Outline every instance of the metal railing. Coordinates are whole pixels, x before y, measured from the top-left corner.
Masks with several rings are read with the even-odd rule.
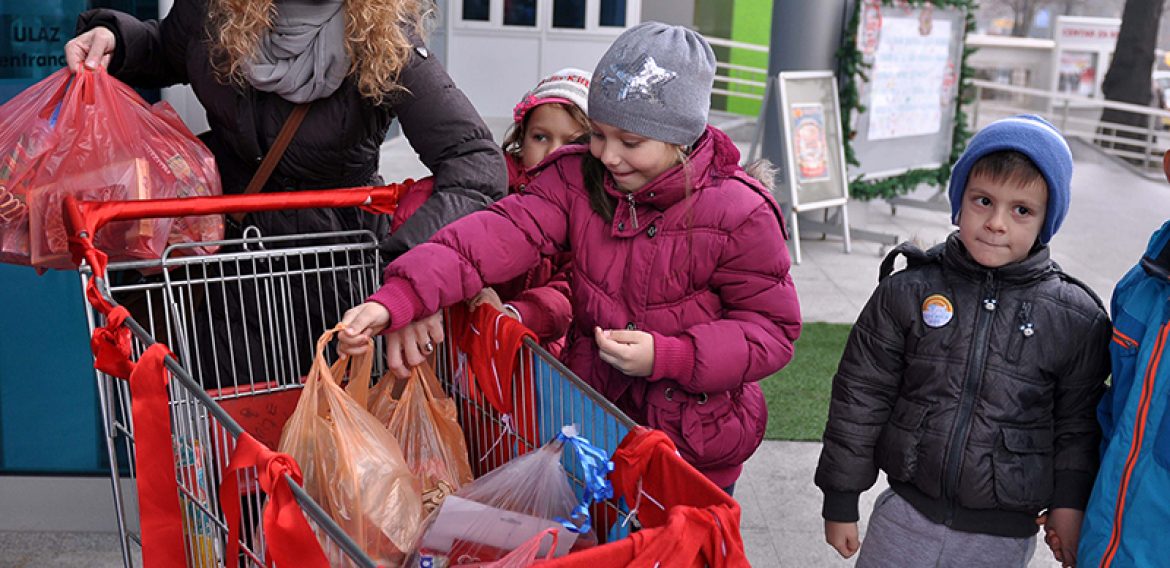
[[[1162,178],[1161,157],[1170,147],[1170,112],[1153,107],[1108,101],[980,80],[971,80],[968,84],[974,91],[974,99],[969,108],[970,130],[976,131],[993,121],[1008,116],[1024,113],[1037,114],[1049,120],[1069,139],[1078,139],[1127,165],[1142,175],[1156,179]],[[1107,109],[1140,115],[1141,127],[1102,120]]]
[[[763,68],[733,63],[719,60],[719,53],[724,50],[717,50],[715,85],[712,90],[713,95],[720,95],[732,98],[738,98],[758,102],[763,102],[767,79],[767,67]],[[731,49],[737,49],[766,54],[769,50],[768,46],[764,46],[708,36],[704,36],[713,47],[719,47],[730,48],[726,52],[730,57]]]

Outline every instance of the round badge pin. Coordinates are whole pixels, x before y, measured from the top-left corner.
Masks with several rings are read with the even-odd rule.
[[[927,297],[922,304],[922,314],[924,323],[928,326],[934,328],[942,327],[952,320],[954,313],[954,308],[950,300],[941,294],[934,294]]]

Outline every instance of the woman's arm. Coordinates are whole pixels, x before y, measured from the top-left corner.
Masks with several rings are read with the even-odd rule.
[[[78,18],[76,32],[79,35],[96,27],[108,28],[115,36],[114,50],[107,70],[120,80],[138,87],[162,87],[189,82],[186,65],[188,42],[194,34],[202,34],[206,24],[206,11],[199,8],[204,3],[191,0],[178,0],[166,17],[161,20],[141,21],[125,13],[108,9],[99,9],[83,12]]]
[[[421,41],[417,41],[412,58],[400,76],[400,83],[409,91],[395,104],[393,109],[410,144],[434,176],[434,192],[426,201],[382,246],[386,258],[394,259],[409,249],[426,241],[441,228],[454,220],[481,209],[504,196],[506,187],[506,170],[501,150],[493,140],[490,131],[464,94],[459,90],[434,56],[429,53]]]

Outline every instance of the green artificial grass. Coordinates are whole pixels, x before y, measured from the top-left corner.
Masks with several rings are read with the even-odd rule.
[[[767,401],[769,412],[766,439],[785,440],[820,441],[827,416],[832,380],[852,326],[848,324],[816,323],[806,323],[796,344],[794,358],[785,368],[760,383]]]

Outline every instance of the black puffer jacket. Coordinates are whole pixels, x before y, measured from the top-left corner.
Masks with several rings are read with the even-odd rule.
[[[882,280],[857,321],[834,379],[829,417],[815,483],[825,492],[824,518],[840,522],[857,521],[858,494],[873,485],[879,468],[887,473],[892,488],[929,518],[957,530],[1018,537],[1036,533],[1035,515],[1044,508],[1069,507],[1083,510],[1095,477],[1100,430],[1094,413],[1109,372],[1110,321],[1099,299],[1050,260],[1048,247],[1039,247],[1023,261],[990,271],[974,262],[954,232],[946,242],[925,253],[908,244],[900,245],[883,264],[884,276],[900,253],[907,256],[909,268]],[[948,302],[953,315],[946,318]]]
[[[435,193],[383,247],[391,258],[424,241],[445,224],[503,197],[506,185],[506,171],[501,152],[477,112],[434,57],[430,57],[421,40],[416,39],[416,51],[398,79],[408,91],[393,94],[380,107],[361,97],[353,80],[349,77],[331,97],[315,101],[263,191],[334,188],[378,183],[379,150],[394,117],[398,118],[409,142],[435,177]],[[159,87],[189,82],[206,111],[211,131],[202,137],[216,157],[225,193],[242,193],[294,105],[276,95],[217,80],[209,56],[207,0],[177,0],[168,16],[160,21],[141,21],[113,9],[84,12],[78,20],[77,33],[99,26],[110,28],[118,40],[108,71],[134,87]],[[389,228],[384,221],[356,209],[265,213],[248,217],[267,234],[290,234],[364,228],[374,229],[381,238]]]

